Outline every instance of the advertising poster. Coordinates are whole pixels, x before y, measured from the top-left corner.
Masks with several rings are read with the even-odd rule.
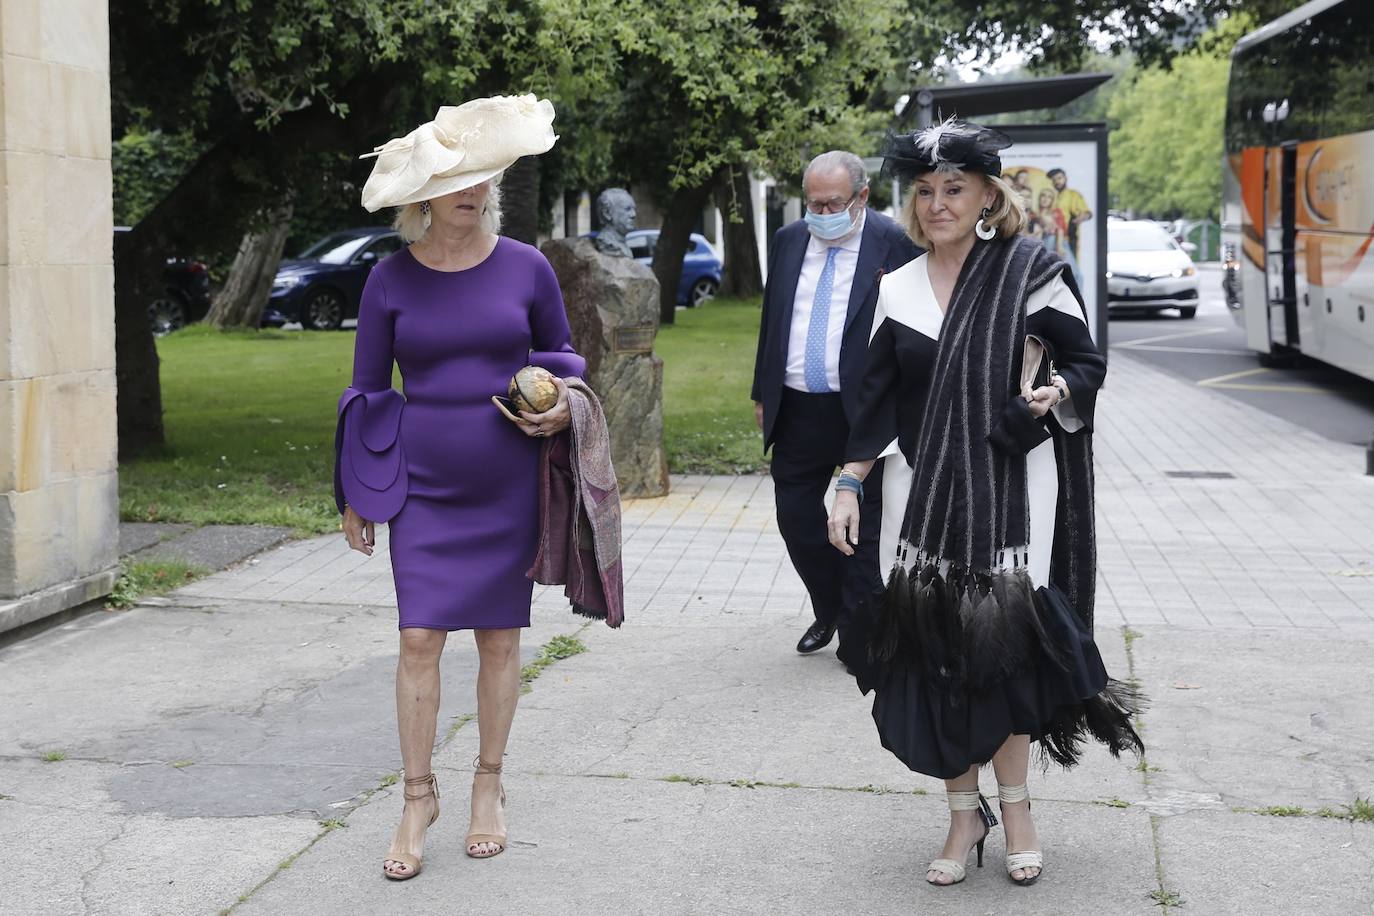
[[[1029,218],[1026,233],[1062,257],[1070,266],[1086,304],[1091,332],[1097,345],[1105,350],[1106,313],[1105,304],[1105,221],[1107,216],[1105,158],[1101,137],[1051,139],[1037,135],[1060,132],[1048,124],[1036,130],[1006,130],[1015,143],[1002,154],[1004,179],[1019,193]],[[1077,125],[1062,132],[1090,133],[1091,126]]]

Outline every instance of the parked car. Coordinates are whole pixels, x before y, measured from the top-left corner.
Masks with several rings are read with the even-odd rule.
[[[692,307],[699,306],[715,296],[720,287],[723,264],[705,237],[693,232],[687,251],[684,256],[683,267],[676,298],[678,303]],[[625,237],[635,260],[648,266],[652,266],[653,252],[659,238],[659,229],[633,230]]]
[[[305,328],[327,330],[338,329],[344,320],[357,317],[362,290],[368,274],[378,261],[401,248],[403,243],[394,229],[378,227],[361,227],[331,233],[310,246],[297,257],[282,261],[275,276],[268,305],[261,320],[264,325],[279,325],[297,321]]]
[[[154,335],[161,336],[204,318],[210,307],[209,275],[205,264],[198,259],[174,256],[166,259],[163,273],[164,289],[150,301],[147,308],[149,321]],[[113,230],[117,233],[129,232],[131,227],[118,226]]]
[[[1181,318],[1190,319],[1196,316],[1199,288],[1197,272],[1187,252],[1162,228],[1150,220],[1107,220],[1108,244],[1107,271],[1109,312],[1113,309],[1159,309],[1178,308]]]

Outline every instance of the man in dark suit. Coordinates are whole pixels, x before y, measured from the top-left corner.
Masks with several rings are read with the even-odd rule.
[[[879,468],[864,481],[867,492],[856,554],[846,558],[828,542],[825,497],[836,467],[844,463],[850,420],[856,413],[877,294],[877,277],[916,258],[920,251],[896,222],[866,207],[869,187],[862,161],[852,153],[832,150],[813,159],[803,177],[805,217],[778,230],[770,252],[752,394],[766,450],[770,448],[779,529],[793,564],[808,590],[816,618],[797,644],[797,652],[810,653],[830,643],[844,611],[881,582],[877,552],[881,521]]]

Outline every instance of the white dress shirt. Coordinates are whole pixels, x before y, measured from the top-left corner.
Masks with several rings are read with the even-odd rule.
[[[839,359],[846,315],[866,218],[866,212],[848,237],[833,241],[825,241],[810,235],[798,280],[788,341],[787,357],[783,382],[786,387],[808,392],[804,371],[806,346],[815,294],[830,246],[841,249],[835,259],[835,271],[829,315],[825,362],[828,387],[833,393],[840,390]]]

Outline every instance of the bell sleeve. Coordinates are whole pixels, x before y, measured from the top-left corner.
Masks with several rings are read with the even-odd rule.
[[[861,380],[857,411],[845,452],[846,461],[867,461],[898,453],[899,425],[898,382],[900,370],[892,324],[887,317],[880,286],[875,310],[865,371]]]
[[[1075,433],[1084,430],[1091,432],[1096,398],[1105,377],[1106,361],[1094,342],[1088,328],[1085,309],[1071,276],[1067,269],[1029,296],[1027,303],[1027,334],[1039,337],[1049,345],[1055,369],[1068,385],[1069,398],[1050,410],[1064,432]]]
[[[565,307],[557,277],[547,259],[541,254],[536,252],[534,265],[535,281],[530,313],[531,341],[529,363],[546,369],[560,378],[582,377],[586,371],[586,360],[574,351]]]
[[[350,505],[365,521],[387,522],[399,513],[407,496],[408,475],[400,427],[406,398],[391,386],[395,314],[387,307],[385,286],[377,269],[369,275],[361,297],[356,337],[352,384],[341,395],[338,407],[334,493],[339,513]]]

